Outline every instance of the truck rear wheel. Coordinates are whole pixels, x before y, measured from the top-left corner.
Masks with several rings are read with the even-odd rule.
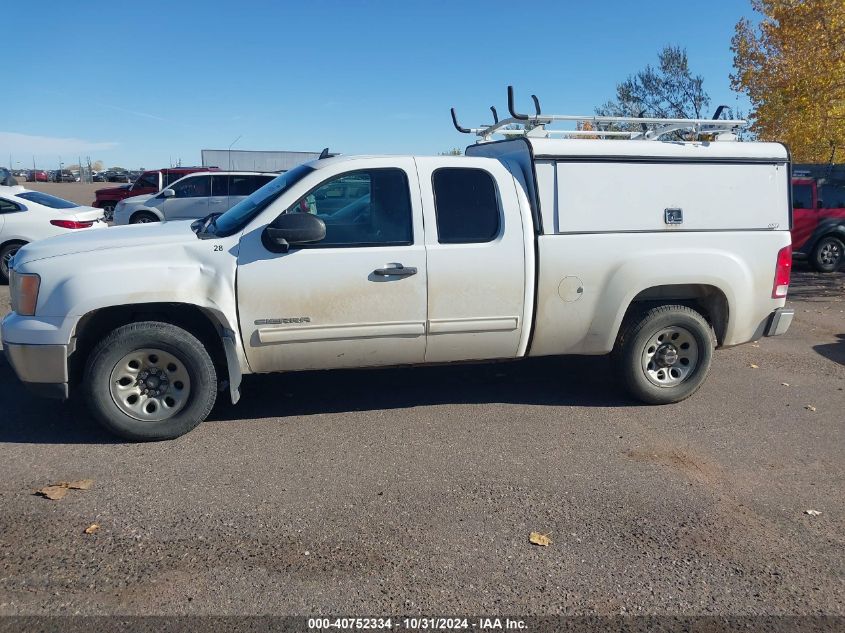
[[[692,395],[703,383],[709,373],[715,342],[715,337],[712,328],[702,315],[689,307],[678,305],[664,305],[650,309],[630,320],[617,342],[612,356],[621,381],[629,393],[635,398],[648,404],[666,404],[680,401]]]
[[[842,240],[835,236],[830,235],[821,238],[814,248],[809,259],[811,265],[817,272],[835,272],[845,261],[845,244]]]
[[[159,440],[176,438],[190,431],[208,416],[216,400],[217,380],[214,364],[202,343],[187,331],[168,323],[146,321],[126,325],[114,330],[95,347],[87,360],[82,387],[90,407],[97,420],[110,431],[127,440]]]

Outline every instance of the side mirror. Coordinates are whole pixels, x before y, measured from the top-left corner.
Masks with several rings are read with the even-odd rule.
[[[288,252],[289,246],[317,242],[325,238],[326,230],[324,221],[314,215],[307,213],[288,213],[280,216],[265,228],[262,234],[262,242],[265,247],[272,252],[283,253]]]
[[[824,208],[824,202],[821,200],[817,200],[816,207],[818,209]]]
[[[170,188],[169,188],[162,190],[159,197],[166,198],[174,197],[176,194],[174,190]]]

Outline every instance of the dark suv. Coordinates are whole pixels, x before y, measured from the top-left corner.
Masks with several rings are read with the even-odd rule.
[[[216,171],[217,167],[175,167],[163,169],[145,171],[132,183],[117,187],[104,188],[95,192],[96,199],[92,206],[103,209],[106,220],[111,221],[113,217],[114,209],[118,202],[126,198],[141,195],[155,193],[163,189],[188,174],[203,171]]]
[[[76,179],[72,172],[68,170],[56,170],[53,175],[53,182],[75,182]]]

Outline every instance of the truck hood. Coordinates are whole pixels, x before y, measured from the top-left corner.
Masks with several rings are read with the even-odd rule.
[[[79,231],[32,242],[20,249],[15,257],[15,266],[45,259],[94,251],[114,251],[123,249],[197,242],[197,237],[191,229],[191,221],[170,221],[172,222],[141,224]]]

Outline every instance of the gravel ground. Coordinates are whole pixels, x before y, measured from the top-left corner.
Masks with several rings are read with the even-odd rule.
[[[845,496],[843,492],[845,384],[845,274],[818,276],[798,265],[790,300],[798,315],[788,335],[716,353],[712,375],[698,394],[677,406],[649,407],[633,404],[615,387],[605,358],[546,359],[521,363],[369,371],[323,372],[248,378],[240,405],[218,405],[212,419],[177,441],[148,444],[119,443],[98,429],[80,406],[39,400],[22,391],[4,357],[0,363],[0,614],[472,614],[845,615]],[[54,502],[32,495],[36,488],[59,480],[94,478],[94,486]],[[531,546],[527,536],[534,530],[551,535],[550,547]],[[102,527],[93,535],[82,533],[92,522]]]
[[[121,183],[79,183],[25,182],[19,179],[19,184],[22,186],[32,190],[41,191],[83,205],[91,205],[95,199],[95,191],[99,189],[113,187],[121,186]]]

